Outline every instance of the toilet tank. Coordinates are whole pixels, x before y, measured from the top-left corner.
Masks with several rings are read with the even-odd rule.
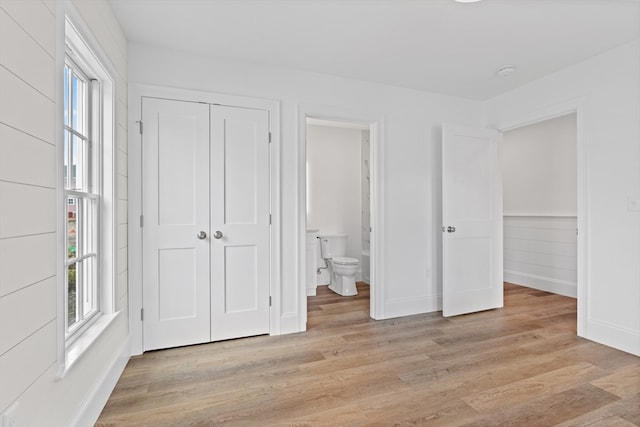
[[[317,234],[320,241],[322,253],[323,258],[328,258],[343,257],[346,255],[347,241],[348,235],[344,234]]]

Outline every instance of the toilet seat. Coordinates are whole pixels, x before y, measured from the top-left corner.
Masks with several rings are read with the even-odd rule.
[[[342,265],[352,265],[359,264],[359,260],[355,258],[349,257],[336,257],[332,259],[332,262]]]

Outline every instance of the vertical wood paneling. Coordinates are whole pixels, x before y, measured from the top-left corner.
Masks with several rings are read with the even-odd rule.
[[[576,230],[577,224],[576,217],[521,216],[504,216],[504,281],[570,296],[576,296],[577,287],[577,239]]]

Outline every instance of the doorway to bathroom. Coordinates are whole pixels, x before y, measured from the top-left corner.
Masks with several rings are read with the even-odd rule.
[[[335,262],[327,261],[326,240],[345,240],[344,253],[338,252],[341,258],[348,258],[351,265],[345,269],[355,273],[355,277],[346,274],[344,284],[355,279],[358,295],[344,296],[345,300],[356,297],[360,300],[367,296],[371,317],[375,318],[376,221],[375,208],[375,148],[378,122],[354,119],[353,117],[325,116],[321,114],[302,114],[301,119],[301,147],[304,154],[301,175],[304,190],[301,195],[301,205],[300,220],[304,224],[300,267],[304,284],[301,292],[306,323],[307,297],[313,307],[312,298],[319,298],[328,291]]]

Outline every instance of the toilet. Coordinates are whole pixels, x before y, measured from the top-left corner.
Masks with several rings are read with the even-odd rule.
[[[358,294],[355,282],[355,277],[359,268],[359,260],[355,258],[346,257],[346,244],[348,236],[345,234],[319,234],[321,254],[323,259],[327,262],[330,278],[329,289],[342,296],[352,296]]]

